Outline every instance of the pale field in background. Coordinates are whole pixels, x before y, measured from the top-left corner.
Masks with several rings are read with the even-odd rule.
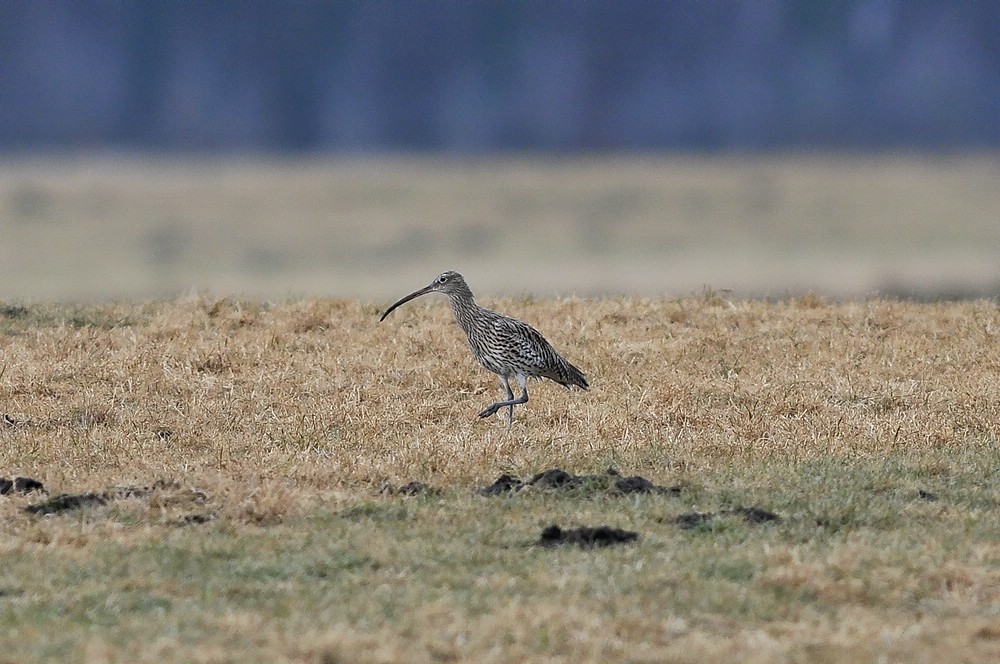
[[[589,295],[608,294],[687,295],[709,287],[740,295],[773,296],[809,292],[842,298],[911,293],[920,297],[993,296],[1000,287],[1000,160],[996,157],[787,156],[455,159],[407,157],[314,161],[106,158],[4,160],[0,175],[0,298],[9,301],[142,298],[200,291],[276,300],[292,296],[347,296],[384,300],[412,290],[447,268],[464,272],[476,294]]]
[[[445,303],[428,298],[405,305],[379,324],[380,305],[348,299],[308,299],[269,304],[203,296],[100,307],[3,306],[0,318],[0,476],[35,476],[54,494],[167,483],[148,494],[45,517],[23,511],[44,496],[0,495],[0,660],[15,662],[609,662],[990,662],[1000,660],[1000,343],[1000,315],[994,303],[830,302],[814,296],[776,302],[734,299],[707,292],[687,298],[485,299],[486,303],[534,324],[591,379],[588,393],[534,383],[510,430],[500,418],[481,421],[475,415],[502,393],[497,379],[476,366]],[[612,467],[681,489],[678,496],[528,491],[508,498],[474,494],[505,471],[523,478],[556,465],[578,474]],[[567,527],[608,525],[641,533],[636,544],[602,550],[542,549],[531,545],[552,522]],[[717,512],[739,506],[755,506],[780,514],[781,521],[758,526],[728,517],[685,531],[674,520],[687,512]],[[442,493],[412,498],[380,494],[380,486],[423,480]]]

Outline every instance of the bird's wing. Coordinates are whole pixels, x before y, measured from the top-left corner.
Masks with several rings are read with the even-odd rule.
[[[536,329],[521,321],[505,316],[498,316],[493,322],[494,331],[515,362],[540,372],[544,372],[552,367],[556,354],[552,347]]]

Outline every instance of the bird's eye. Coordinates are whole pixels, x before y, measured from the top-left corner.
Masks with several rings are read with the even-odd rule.
[[[447,283],[447,279],[448,279],[446,275],[442,274],[437,278],[437,282],[441,284]]]

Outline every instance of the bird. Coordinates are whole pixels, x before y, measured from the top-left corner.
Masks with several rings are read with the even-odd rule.
[[[513,423],[513,406],[528,403],[528,378],[548,379],[570,389],[573,385],[587,391],[589,384],[583,372],[560,355],[536,329],[524,322],[480,306],[476,303],[472,292],[462,275],[454,271],[446,271],[437,276],[430,284],[398,300],[381,315],[380,322],[384,321],[390,313],[403,304],[428,293],[443,293],[449,297],[456,321],[466,334],[472,352],[484,368],[498,375],[506,392],[507,399],[493,403],[479,413],[480,418],[488,418],[504,408],[508,408],[508,428]],[[512,378],[521,386],[522,394],[516,399],[510,384]]]

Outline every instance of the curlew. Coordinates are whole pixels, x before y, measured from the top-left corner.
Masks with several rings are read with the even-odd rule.
[[[538,331],[526,323],[479,306],[461,274],[453,271],[448,271],[441,274],[428,285],[404,297],[388,308],[380,317],[380,323],[394,310],[410,300],[429,293],[438,292],[448,295],[457,322],[465,332],[472,351],[481,365],[488,370],[498,375],[506,391],[507,399],[492,404],[479,413],[480,418],[490,417],[504,407],[508,408],[508,427],[513,421],[513,406],[528,403],[527,382],[529,378],[549,379],[569,389],[574,385],[586,390],[589,386],[583,373],[559,354]],[[522,388],[522,395],[516,399],[509,382],[513,377]]]

